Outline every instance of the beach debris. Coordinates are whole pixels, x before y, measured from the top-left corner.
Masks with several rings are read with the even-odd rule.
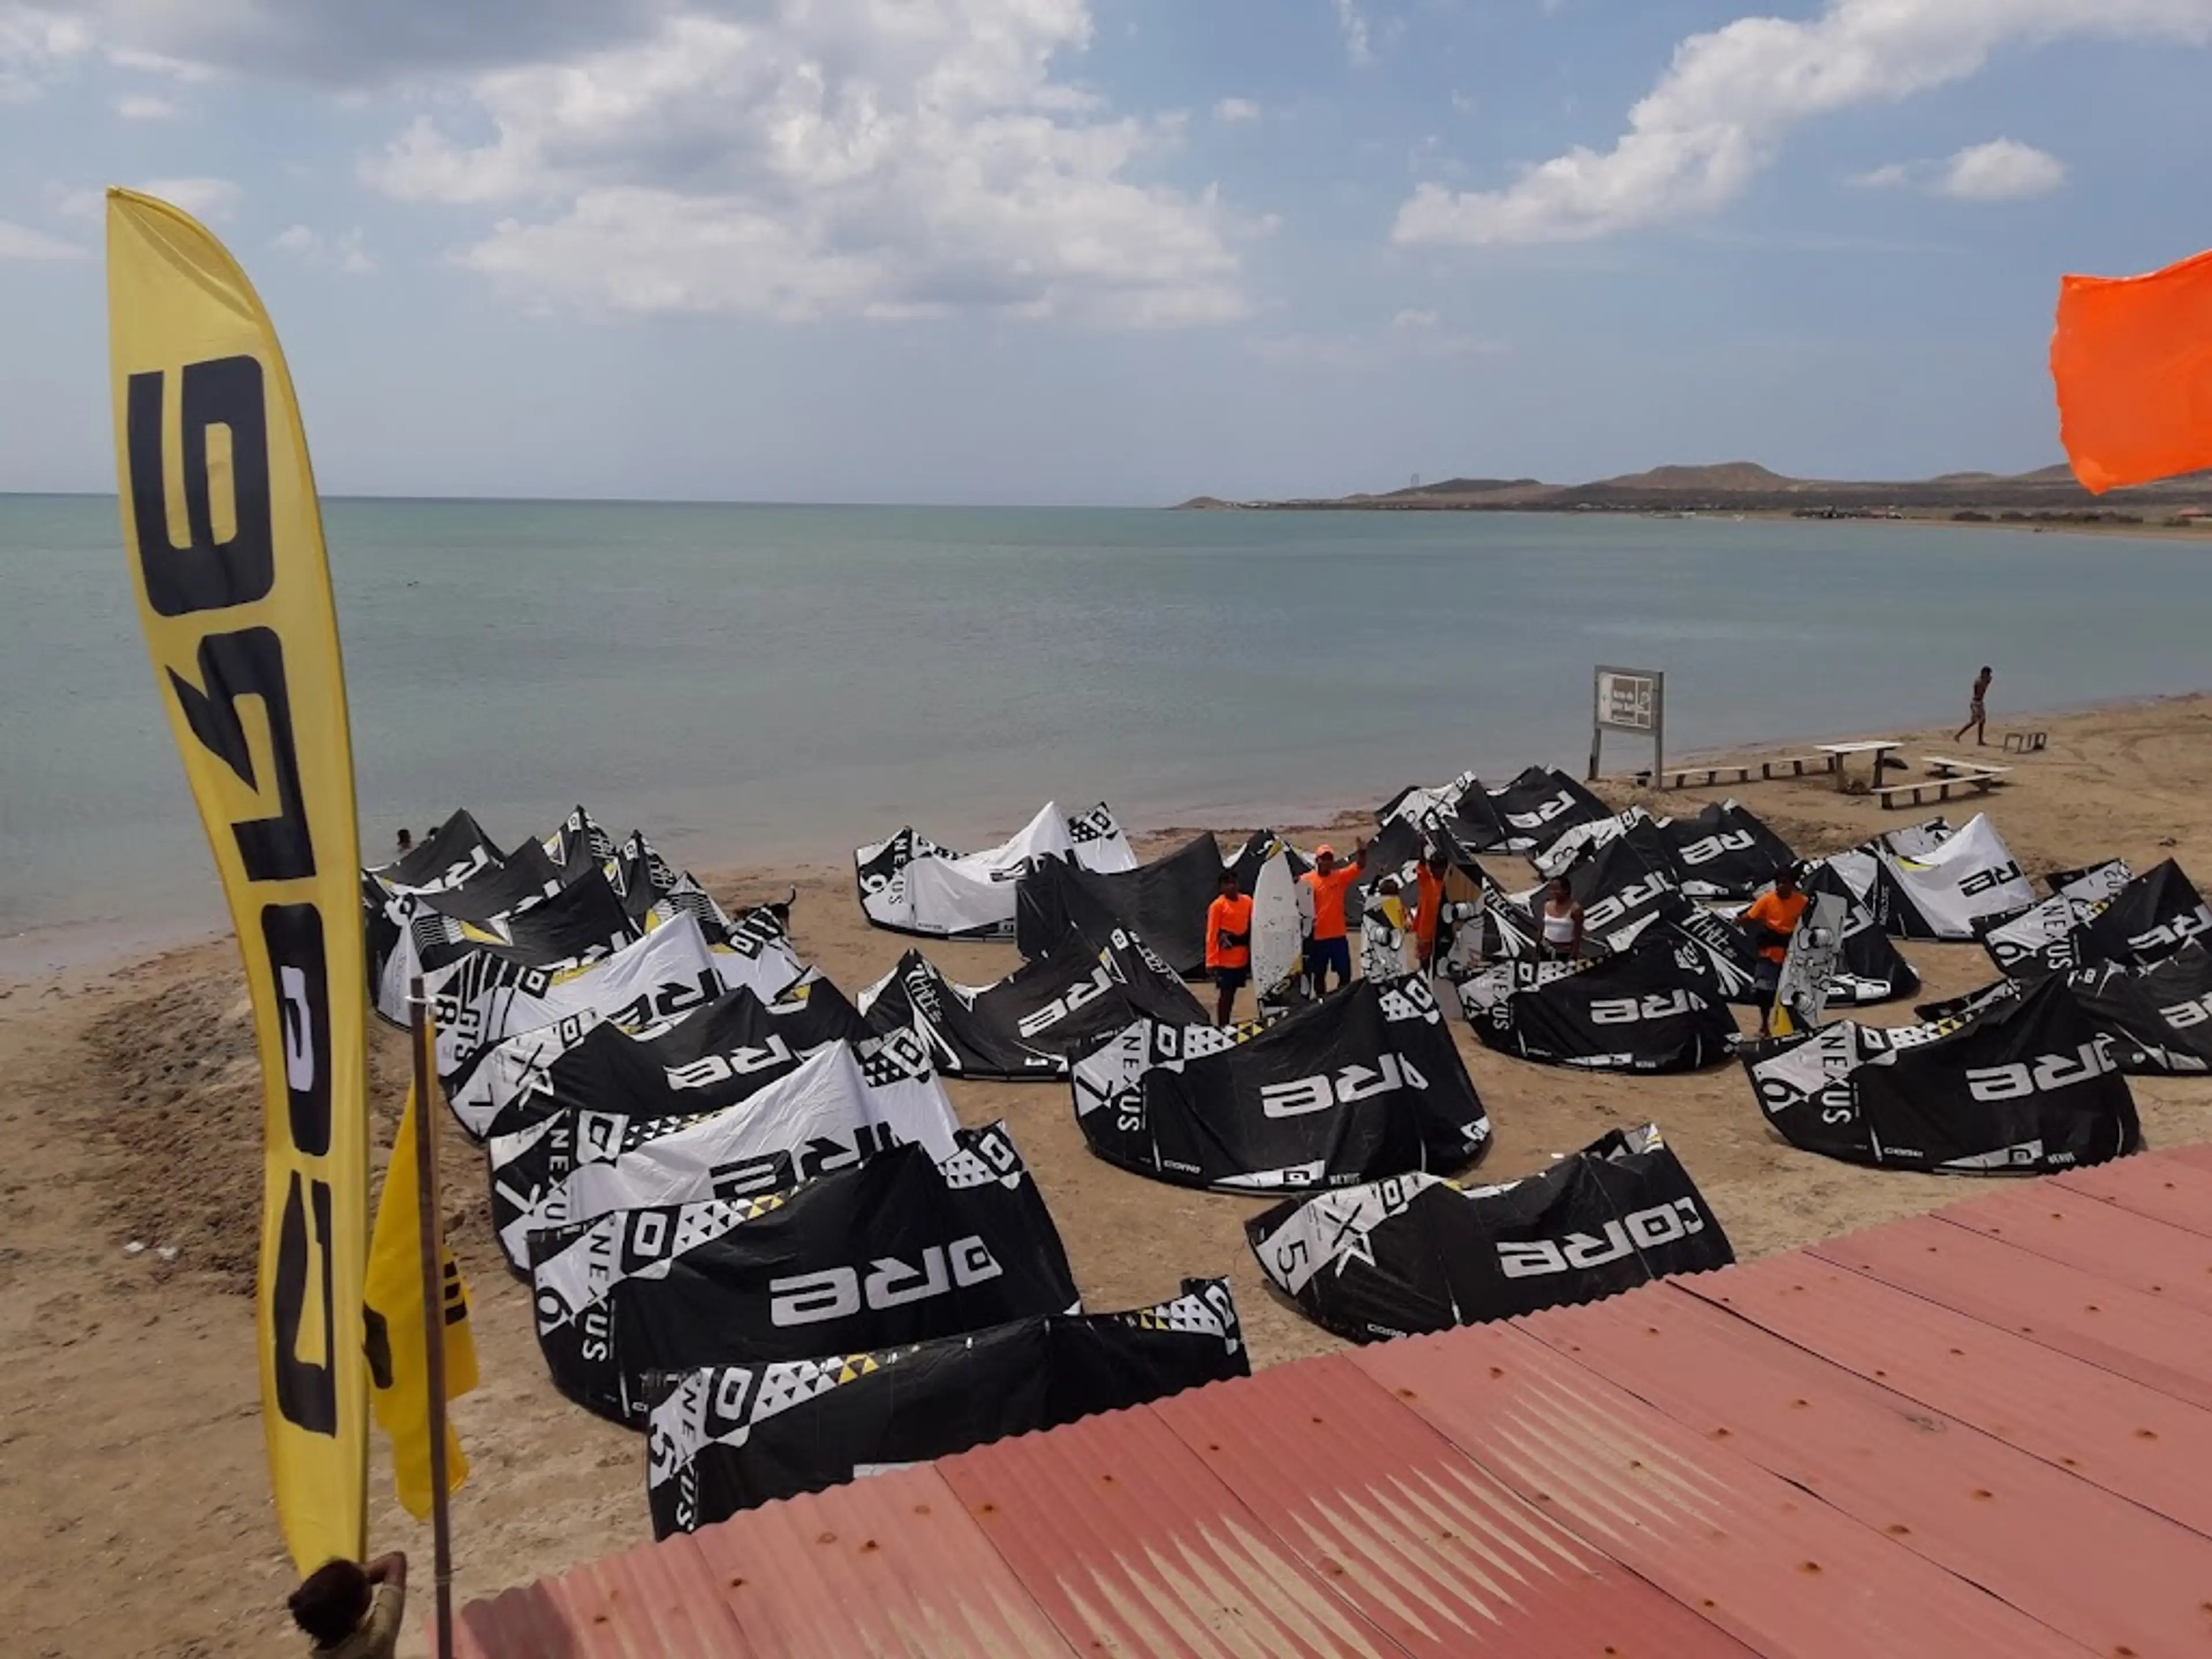
[[[158,1247],[155,1252],[159,1259],[165,1262],[173,1262],[179,1257],[179,1249],[173,1244]]]
[[[145,1243],[140,1240],[132,1240],[124,1247],[125,1254],[134,1256],[143,1254],[147,1249]]]

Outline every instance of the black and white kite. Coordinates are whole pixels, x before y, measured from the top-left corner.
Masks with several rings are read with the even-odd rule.
[[[1656,827],[1674,854],[1678,877],[1684,891],[1694,898],[1747,899],[1772,883],[1777,873],[1796,861],[1790,845],[1753,812],[1732,799],[1708,805],[1695,815],[1656,820]]]
[[[622,1211],[532,1237],[532,1276],[538,1338],[556,1386],[571,1399],[615,1421],[642,1427],[649,1400],[641,1380],[648,1375],[880,1350],[1046,1314],[1081,1312],[1079,1299],[1052,1218],[1003,1125],[959,1133],[956,1152],[939,1163],[919,1146],[901,1146],[780,1194]]]
[[[2212,911],[2179,865],[2170,860],[2113,886],[2110,878],[2126,866],[2106,866],[2081,876],[2022,916],[1988,930],[1982,941],[1997,966],[2009,975],[2033,977],[2106,962],[2142,966],[2174,954],[2191,941],[2212,935]]]
[[[1456,862],[1467,862],[1480,853],[1504,849],[1513,837],[1492,797],[1472,770],[1438,788],[1412,787],[1401,792],[1376,811],[1377,823],[1386,830],[1394,823],[1407,823],[1431,841],[1449,849]]]
[[[1200,976],[1205,964],[1205,918],[1218,891],[1224,863],[1214,836],[1206,831],[1166,858],[1119,873],[1091,871],[1073,858],[1039,858],[1017,882],[1016,942],[1024,957],[1034,960],[1048,955],[1072,935],[1097,947],[1117,929],[1143,939],[1174,972],[1187,978]]]
[[[918,1144],[939,1158],[951,1155],[958,1123],[949,1100],[909,1034],[858,1049],[839,1042],[777,1066],[695,1088],[674,1086],[635,1100],[617,1098],[609,1110],[565,1109],[487,1143],[495,1230],[511,1263],[526,1270],[532,1232],[589,1220],[613,1210],[753,1197],[850,1167],[892,1146]],[[754,1050],[740,1050],[738,1063],[752,1059]]]
[[[1246,1222],[1247,1239],[1267,1278],[1317,1324],[1352,1341],[1371,1341],[1526,1315],[1552,1307],[1594,1301],[1663,1277],[1726,1267],[1735,1257],[1721,1224],[1656,1129],[1616,1130],[1537,1176],[1499,1185],[1469,1188],[1422,1173],[1281,1204]]]
[[[2098,1031],[2061,979],[2055,976],[2022,994],[1994,998],[1970,1016],[1921,1026],[1881,1030],[1846,1021],[1748,1049],[1743,1061],[1759,1104],[1778,1134],[1799,1148],[1850,1163],[1954,1174],[2050,1173],[2108,1160],[2136,1151],[2141,1141],[2136,1114],[2112,1038]]]
[[[460,1099],[489,1054],[513,1036],[556,1026],[555,1040],[587,1030],[584,1024],[561,1025],[572,1016],[595,1012],[641,1028],[702,1007],[727,990],[745,988],[769,1000],[783,994],[807,972],[778,932],[769,937],[763,913],[753,913],[747,922],[761,921],[760,930],[740,929],[722,948],[709,945],[695,916],[680,912],[652,932],[599,959],[557,969],[526,967],[504,953],[477,950],[425,979],[436,1027],[436,1065],[450,1099]],[[484,1095],[494,1111],[501,1102],[496,1080]]]
[[[1488,792],[1491,804],[1504,831],[1498,846],[1504,851],[1540,853],[1549,848],[1561,836],[1577,827],[1612,817],[1612,811],[1585,786],[1559,769],[1531,767],[1503,788]]]
[[[2034,980],[2010,977],[1959,998],[1922,1006],[1917,1012],[1928,1023],[1962,1022],[1979,1017],[2000,1004],[2022,999],[2034,985],[2059,982],[2094,1029],[2112,1040],[2111,1051],[2124,1074],[2195,1076],[2212,1073],[2212,956],[2203,941],[2193,941],[2161,960],[2142,966],[2107,961]]]
[[[1863,851],[1875,859],[1889,902],[1874,907],[1893,936],[1958,942],[1971,941],[1996,923],[2031,908],[2036,902],[2029,880],[1987,817],[1978,814],[1954,834],[1920,852],[1907,854],[1878,844]]]
[[[496,866],[501,860],[496,848],[469,812],[459,811],[398,860],[368,872],[388,890],[429,891],[460,884],[481,870]]]
[[[1017,922],[1016,885],[1031,860],[1068,857],[1085,869],[1107,873],[1135,870],[1134,853],[1109,808],[1103,803],[1084,813],[1070,817],[1049,803],[1012,839],[986,851],[963,854],[939,847],[908,827],[884,842],[855,852],[856,878],[862,909],[871,924],[895,932],[938,938],[1012,938]]]
[[[1735,1022],[1706,954],[1692,943],[1655,929],[1637,937],[1627,949],[1590,959],[1508,961],[1496,963],[1457,985],[1462,1012],[1484,1046],[1534,1062],[1595,1070],[1650,1073],[1688,1072],[1718,1063],[1731,1053],[1737,1034]]]
[[[1410,977],[1388,985],[1359,980],[1268,1027],[1227,1028],[1140,1020],[1074,1063],[1070,1076],[1079,1126],[1092,1152],[1115,1165],[1176,1184],[1250,1193],[1309,1192],[1413,1170],[1460,1169],[1486,1148],[1491,1130],[1480,1101],[1425,981]]]
[[[696,1529],[758,1505],[1109,1411],[1134,1407],[1209,1382],[1250,1375],[1228,1282],[1187,1279],[1180,1297],[1146,1309],[1098,1315],[1048,1314],[902,1347],[788,1362],[708,1367],[672,1378],[648,1417],[648,1498],[656,1538]]]
[[[886,978],[860,993],[859,1006],[877,1030],[911,1030],[924,1042],[938,1068],[950,1076],[1017,1081],[1064,1078],[1071,1060],[1140,1018],[1178,1025],[1203,1023],[1206,1012],[1179,978],[1140,941],[1115,927],[1098,945],[1070,933],[1049,952],[991,986],[975,988],[951,982],[920,951],[908,951]]]

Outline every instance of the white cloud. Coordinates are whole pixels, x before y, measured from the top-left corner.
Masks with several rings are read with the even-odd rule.
[[[1348,59],[1355,65],[1364,66],[1375,61],[1370,27],[1358,0],[1333,0]]]
[[[198,218],[221,221],[230,217],[244,192],[235,181],[213,177],[182,177],[149,180],[134,188],[165,201]]]
[[[1439,321],[1438,313],[1432,309],[1419,309],[1409,308],[1400,310],[1393,318],[1390,326],[1394,331],[1424,330],[1434,328]]]
[[[126,119],[145,121],[171,119],[181,113],[177,105],[168,100],[148,95],[130,95],[118,99],[115,106],[118,115]]]
[[[1911,188],[1959,200],[1984,202],[2019,200],[2050,193],[2063,185],[2067,177],[2066,164],[2050,154],[2005,137],[1969,147],[1944,160],[1892,162],[1847,178],[1844,182],[1855,187],[1877,189]]]
[[[523,300],[619,310],[750,313],[794,319],[844,313],[891,319],[974,308],[1113,326],[1164,326],[1230,321],[1247,311],[1233,240],[1244,232],[1210,191],[1194,194],[1139,180],[1138,170],[1178,141],[1179,121],[1111,117],[1097,99],[1054,76],[1054,58],[1087,46],[1091,25],[1085,0],[908,0],[895,7],[834,7],[779,0],[762,21],[738,23],[696,12],[671,15],[639,39],[581,56],[477,76],[467,89],[491,136],[472,143],[422,116],[362,169],[365,180],[394,198],[506,208],[489,234],[456,256]]]
[[[1627,131],[1603,153],[1581,146],[1528,169],[1506,190],[1460,193],[1425,182],[1401,206],[1393,234],[1400,244],[1484,245],[1582,240],[1715,211],[1740,196],[1796,124],[1858,105],[1898,100],[1973,76],[1996,50],[2084,35],[2203,45],[2212,40],[2212,0],[1832,0],[1809,22],[1753,15],[1682,41],[1656,85],[1629,113]]]
[[[43,261],[84,258],[86,249],[21,226],[0,219],[0,261]]]
[[[2067,178],[2066,164],[2050,154],[2010,139],[2002,138],[1962,149],[1943,164],[1935,188],[1938,193],[1960,200],[1984,202],[2019,200],[2047,194],[2062,187]]]
[[[303,224],[293,224],[272,239],[271,246],[316,266],[334,267],[348,274],[364,275],[374,272],[378,265],[367,251],[364,231],[355,226],[331,238]]]
[[[1261,106],[1256,101],[1237,97],[1228,97],[1221,100],[1214,106],[1213,115],[1217,121],[1224,124],[1252,123],[1260,119],[1262,112]]]
[[[46,82],[67,63],[88,52],[93,46],[93,32],[82,20],[55,9],[0,0],[0,105],[36,98]]]
[[[1892,189],[1905,187],[1913,180],[1915,168],[1907,163],[1888,163],[1850,177],[1844,181],[1854,187],[1874,189]]]

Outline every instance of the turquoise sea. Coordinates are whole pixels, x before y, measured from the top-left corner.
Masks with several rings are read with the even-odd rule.
[[[1533,760],[1577,765],[1587,749],[1590,667],[1600,661],[1666,670],[1675,751],[1960,719],[1975,667],[1994,665],[1993,718],[2212,684],[2212,546],[1886,525],[1516,515],[1317,514],[340,500],[325,504],[352,702],[364,844],[376,853],[465,804],[503,842],[547,830],[579,799],[611,828],[643,827],[678,860],[702,866],[765,859],[831,861],[909,820],[951,844],[996,840],[1043,800],[1109,800],[1132,825],[1306,817],[1474,767],[1503,775]],[[0,965],[71,938],[173,936],[220,925],[219,897],[137,631],[112,499],[0,495]]]

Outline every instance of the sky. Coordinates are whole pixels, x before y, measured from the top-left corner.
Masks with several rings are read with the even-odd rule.
[[[2059,458],[2045,356],[2059,275],[2148,270],[2212,245],[2212,0],[1799,0],[1759,14],[1730,0],[397,0],[328,6],[300,0],[0,0],[0,490],[112,489],[100,188],[143,187],[202,216],[252,273],[292,363],[322,488],[340,494],[1141,505],[1398,488],[1416,474],[1589,480],[1656,465],[1751,459],[1798,476],[1896,478],[2045,465]]]

